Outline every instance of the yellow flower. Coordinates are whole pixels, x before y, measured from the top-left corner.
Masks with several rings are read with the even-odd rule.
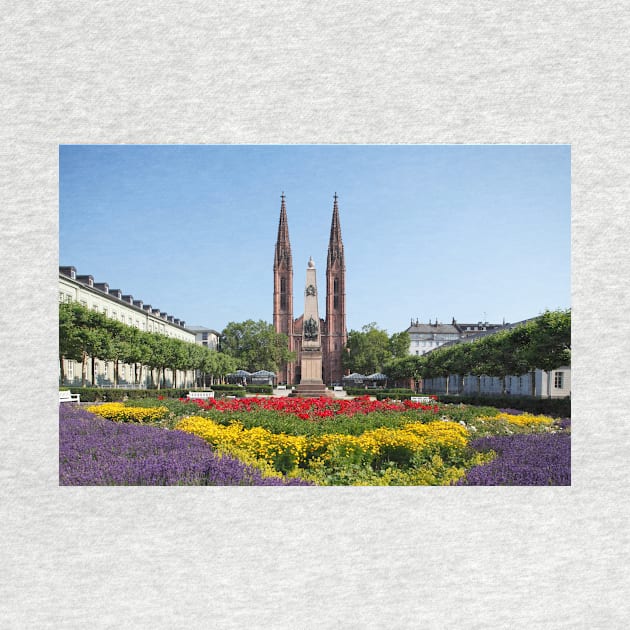
[[[168,408],[163,406],[159,407],[126,407],[123,403],[115,402],[86,407],[87,411],[108,419],[119,422],[137,422],[139,423],[160,420],[168,414]]]

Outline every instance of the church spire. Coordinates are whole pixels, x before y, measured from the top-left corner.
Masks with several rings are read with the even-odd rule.
[[[278,230],[278,234],[275,251],[274,264],[274,269],[276,269],[284,262],[287,268],[292,268],[292,260],[290,243],[289,238],[288,225],[284,192],[281,193],[281,206]]]
[[[339,260],[341,267],[345,267],[343,256],[343,247],[339,217],[338,201],[338,196],[335,191],[334,196],[333,213],[331,225],[327,262],[330,267],[335,261]]]
[[[341,357],[347,341],[345,294],[345,259],[339,217],[338,196],[335,191],[327,260],[326,279],[326,336],[324,350],[324,367],[325,383],[341,382],[343,372]]]

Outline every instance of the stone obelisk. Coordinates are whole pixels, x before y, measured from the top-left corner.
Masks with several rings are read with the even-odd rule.
[[[322,354],[320,321],[318,311],[318,303],[316,271],[312,258],[310,258],[306,272],[305,302],[303,319],[302,346],[300,356],[301,379],[296,392],[299,397],[312,397],[325,396],[327,392],[322,379]]]

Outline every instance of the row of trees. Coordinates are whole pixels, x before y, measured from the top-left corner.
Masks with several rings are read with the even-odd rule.
[[[395,358],[385,365],[384,370],[391,379],[398,380],[414,378],[415,380],[455,375],[492,376],[502,378],[504,394],[506,389],[506,376],[531,373],[531,395],[535,394],[535,370],[540,369],[548,372],[561,366],[570,365],[571,353],[571,310],[547,311],[540,316],[510,330],[505,330],[482,337],[467,343],[461,343],[437,349],[424,355]]]
[[[209,376],[211,380],[221,378],[237,369],[237,362],[234,357],[194,344],[160,334],[145,332],[124,324],[95,311],[91,311],[77,302],[59,304],[59,350],[61,383],[65,382],[64,359],[79,361],[82,366],[81,385],[86,386],[88,359],[92,359],[91,364],[92,368],[91,383],[95,382],[95,359],[114,362],[113,384],[118,385],[120,364],[133,365],[133,383],[139,383],[142,366],[150,367],[151,386],[159,388],[165,384],[165,369],[171,369],[173,376],[173,387],[177,387],[177,370],[198,370],[204,377]]]
[[[222,378],[239,368],[252,372],[263,369],[277,373],[281,366],[296,359],[295,353],[288,351],[288,336],[276,333],[272,325],[263,321],[230,322],[221,334],[221,351],[211,350],[202,346],[154,333],[143,332],[76,303],[65,303],[59,305],[59,352],[62,383],[65,379],[64,358],[80,362],[82,366],[82,386],[86,384],[88,358],[114,362],[113,385],[118,384],[120,363],[134,366],[134,383],[139,383],[142,365],[150,368],[151,384],[159,388],[165,381],[165,369],[171,369],[176,387],[178,370],[196,370],[213,380]],[[410,338],[407,332],[390,335],[373,323],[363,326],[361,331],[350,330],[342,362],[344,369],[365,374],[385,372],[391,380],[422,379],[454,375],[493,376],[502,378],[505,392],[506,376],[532,373],[532,395],[535,387],[534,373],[536,369],[549,371],[570,363],[571,331],[571,311],[550,311],[511,330],[505,330],[467,342],[441,348],[420,356],[409,355]],[[93,359],[91,383],[95,382]]]

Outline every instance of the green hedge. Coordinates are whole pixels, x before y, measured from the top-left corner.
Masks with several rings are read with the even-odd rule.
[[[191,389],[132,389],[76,387],[59,387],[60,390],[69,390],[80,395],[81,402],[108,402],[121,401],[125,399],[157,398],[157,396],[162,396],[166,398],[179,398],[184,397]]]
[[[535,414],[541,414],[553,417],[571,417],[571,400],[569,397],[563,398],[537,398],[522,396],[503,396],[489,395],[465,396],[439,395],[440,402],[449,403],[461,403],[479,406],[491,406],[497,408],[508,408],[515,409]]]
[[[364,395],[377,396],[382,396],[385,398],[400,398],[401,395],[413,396],[417,395],[412,389],[406,388],[395,388],[383,389],[369,388],[369,389],[358,387],[346,387],[345,390],[348,395],[357,396]]]
[[[60,390],[70,389],[74,393],[79,393],[81,402],[116,402],[118,401],[161,397],[174,399],[185,398],[189,391],[211,391],[215,389],[199,388],[173,389],[132,389],[100,388],[60,387]],[[246,397],[249,393],[244,388],[232,386],[229,388],[224,386],[214,395],[218,398],[226,396]]]
[[[273,395],[273,387],[270,385],[246,385],[245,389],[247,393],[256,394],[264,394]]]

